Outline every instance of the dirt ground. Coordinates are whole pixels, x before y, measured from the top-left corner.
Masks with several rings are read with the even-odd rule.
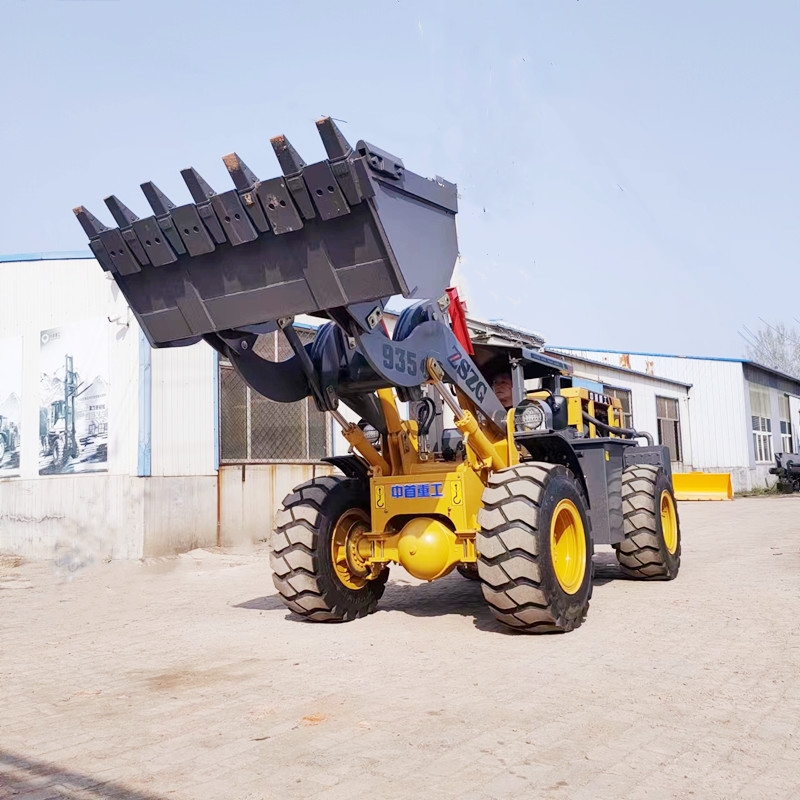
[[[307,798],[555,798],[569,800],[616,798],[798,798],[800,791],[800,495],[680,505],[684,561],[677,581],[647,584],[622,579],[610,551],[600,552],[591,609],[585,625],[571,634],[533,637],[505,632],[491,619],[477,585],[456,575],[424,585],[395,568],[378,613],[352,624],[324,625],[302,622],[287,613],[273,592],[265,547],[249,552],[195,551],[183,556],[150,561],[89,564],[69,551],[44,564],[0,557],[0,798],[119,798],[123,800]]]

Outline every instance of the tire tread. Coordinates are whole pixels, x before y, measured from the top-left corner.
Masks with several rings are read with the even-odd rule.
[[[660,528],[660,521],[657,517],[658,501],[656,494],[657,476],[661,468],[653,465],[637,465],[626,469],[622,475],[623,539],[615,548],[620,570],[629,578],[644,580],[668,580],[676,576],[680,561],[680,545],[675,558],[670,559],[666,552]]]
[[[580,625],[588,610],[588,597],[578,612],[565,613],[545,584],[539,560],[538,528],[542,501],[549,482],[554,475],[564,473],[574,478],[564,467],[548,463],[528,462],[492,474],[483,495],[483,507],[477,516],[480,529],[477,536],[478,566],[484,597],[496,619],[510,628],[528,633],[544,633],[572,630]],[[591,560],[587,566],[589,573],[589,597],[591,593]]]

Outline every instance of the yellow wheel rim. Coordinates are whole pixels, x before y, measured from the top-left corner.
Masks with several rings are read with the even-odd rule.
[[[345,512],[338,520],[333,531],[331,541],[331,558],[335,573],[341,582],[349,589],[356,590],[363,588],[367,581],[374,576],[374,567],[368,563],[369,542],[364,535],[370,531],[371,524],[368,513],[362,509],[354,508]]]
[[[666,548],[670,554],[675,554],[678,544],[678,527],[677,516],[674,503],[672,496],[668,491],[664,490],[661,495],[660,504],[661,528]]]
[[[552,517],[550,531],[550,551],[555,574],[562,589],[568,594],[575,594],[582,584],[585,576],[587,555],[585,531],[582,519],[576,505],[570,499],[563,499],[557,504]]]

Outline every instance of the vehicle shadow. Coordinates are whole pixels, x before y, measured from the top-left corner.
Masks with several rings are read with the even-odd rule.
[[[164,796],[132,789],[120,783],[65,769],[59,765],[26,757],[0,749],[0,794],[4,797],[29,797],[46,798],[50,800],[72,800],[77,797],[102,800],[165,800]]]
[[[404,571],[391,567],[392,571],[376,613],[402,613],[419,617],[437,617],[451,615],[472,617],[476,628],[481,630],[512,635],[520,635],[496,620],[484,600],[479,581],[466,579],[455,571],[449,575],[434,582],[424,583],[408,579]],[[627,580],[619,568],[614,552],[600,552],[593,555],[594,573],[593,584],[595,588],[616,580]],[[288,611],[277,595],[268,595],[239,603],[233,607],[263,611],[282,611],[287,621],[309,623],[306,619]]]
[[[234,608],[248,609],[262,611],[286,611],[286,607],[277,594],[254,598],[234,605]]]
[[[627,576],[623,574],[619,566],[615,552],[607,552],[596,552],[593,557],[594,571],[594,577],[593,584],[595,587],[603,585],[615,580],[630,580]]]

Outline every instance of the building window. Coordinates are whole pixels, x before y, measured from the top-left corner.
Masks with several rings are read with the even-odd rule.
[[[755,461],[763,463],[772,462],[774,458],[770,398],[769,388],[765,386],[751,383],[749,389]]]
[[[656,396],[657,430],[659,443],[668,447],[671,461],[676,462],[682,461],[681,439],[678,403],[677,399]]]
[[[269,400],[250,388],[224,358],[220,363],[220,463],[226,463],[318,460],[332,453],[331,431],[328,415],[318,411],[311,397],[294,403],[280,403]],[[271,333],[259,337],[255,346],[255,353],[273,361],[285,360],[294,354],[282,335]],[[297,330],[301,341],[307,343],[313,339],[313,332]]]
[[[793,453],[793,432],[792,428],[790,407],[788,394],[779,395],[780,417],[781,452],[788,453]]]
[[[754,416],[752,418],[755,458],[756,462],[773,462],[771,420],[767,418]]]
[[[633,428],[633,422],[631,398],[631,390],[623,389],[605,385],[603,387],[603,393],[608,396],[616,398],[621,401],[622,411],[622,426],[628,428]]]

